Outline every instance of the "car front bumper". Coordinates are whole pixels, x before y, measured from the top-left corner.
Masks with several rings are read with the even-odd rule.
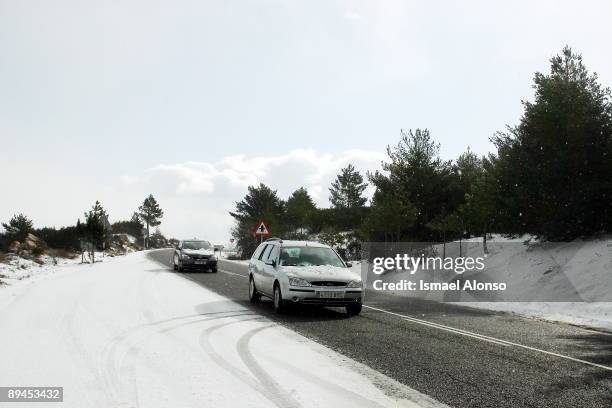
[[[362,290],[358,288],[345,288],[339,289],[304,287],[299,287],[289,286],[287,291],[283,293],[284,300],[298,304],[308,304],[330,306],[347,306],[362,303]]]

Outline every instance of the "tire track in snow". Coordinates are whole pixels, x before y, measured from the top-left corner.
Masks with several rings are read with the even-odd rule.
[[[368,408],[384,408],[384,406],[359,394],[321,378],[297,366],[292,365],[278,359],[272,358],[276,365],[282,367],[288,371],[301,377],[309,382],[329,391],[336,395],[342,394],[355,405],[358,400],[359,402],[358,406],[362,406]],[[253,374],[257,378],[264,384],[270,387],[281,389],[280,385],[276,382],[256,360],[250,349],[250,342],[254,336],[264,330],[278,326],[275,324],[265,326],[253,329],[246,333],[238,340],[237,349],[239,356],[247,367]]]
[[[250,330],[247,333],[240,337],[237,343],[237,351],[240,358],[249,370],[266,389],[273,390],[284,400],[289,403],[286,407],[299,407],[300,405],[289,392],[285,391],[281,386],[255,359],[249,348],[249,343],[252,337],[264,330],[276,326],[275,324],[272,324]]]
[[[200,337],[200,343],[202,347],[216,364],[259,393],[279,408],[301,408],[301,404],[297,401],[288,393],[279,386],[275,381],[266,383],[256,380],[242,370],[227,361],[219,354],[215,351],[211,341],[211,337],[214,332],[222,328],[247,321],[253,321],[263,319],[263,317],[258,317],[254,319],[239,319],[241,320],[216,325],[208,328],[203,331]]]
[[[156,322],[137,326],[113,338],[106,346],[102,354],[101,375],[104,379],[108,389],[119,406],[138,406],[136,396],[123,385],[123,381],[125,377],[120,374],[125,371],[126,358],[136,359],[141,350],[138,346],[151,340],[150,331],[153,330],[157,333],[165,333],[188,325],[197,324],[207,321],[226,318],[243,316],[243,313],[229,315],[221,316],[207,317],[185,322],[184,320],[204,316],[201,314],[196,314],[166,319]],[[159,326],[178,321],[183,322],[176,324],[158,330],[154,330]],[[237,311],[229,311],[214,313],[217,314],[233,313]],[[127,400],[135,403],[137,405],[125,405]],[[121,349],[127,344],[127,349],[121,353]],[[130,372],[129,366],[126,372]],[[132,381],[131,385],[136,386]],[[133,368],[131,372],[133,375]]]

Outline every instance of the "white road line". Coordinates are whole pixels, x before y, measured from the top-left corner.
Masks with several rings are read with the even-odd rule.
[[[243,278],[247,278],[249,277],[241,274],[240,274],[227,271],[219,269],[219,273],[220,272],[231,275],[238,276]]]
[[[612,367],[607,366],[572,357],[557,353],[540,349],[533,347],[505,340],[483,335],[476,333],[439,324],[419,319],[393,312],[369,306],[363,305],[364,309],[365,308],[400,317],[407,321],[443,330],[455,332],[454,333],[470,337],[475,337],[481,340],[486,340],[497,344],[502,343],[506,346],[513,346],[549,355],[587,365],[610,371],[612,371]]]
[[[435,324],[428,324],[428,322],[420,321],[416,321],[415,323],[423,324],[424,325],[446,331],[474,338],[480,340],[485,341],[499,345],[504,346],[510,346],[510,345],[502,342],[490,339],[485,336],[477,335],[479,334],[474,334],[467,332],[465,332],[459,329],[454,329],[442,326]],[[412,319],[405,318],[403,320],[412,321]]]

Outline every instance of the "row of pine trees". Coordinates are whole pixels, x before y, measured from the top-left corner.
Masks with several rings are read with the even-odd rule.
[[[496,150],[481,158],[469,149],[455,160],[447,161],[440,158],[440,147],[427,129],[402,131],[397,145],[387,147],[387,157],[379,171],[362,175],[351,165],[343,169],[330,188],[331,208],[317,208],[306,190],[302,186],[284,201],[267,185],[252,186],[230,214],[236,220],[232,234],[244,256],[250,255],[257,243],[251,232],[258,219],[266,219],[274,235],[289,238],[309,238],[315,235],[333,245],[340,240],[339,234],[349,231],[357,241],[445,241],[464,236],[486,236],[493,232],[511,234],[529,233],[546,240],[566,240],[612,232],[612,99],[610,89],[600,86],[597,75],[589,73],[580,56],[567,47],[552,59],[549,74],[536,73],[534,80],[535,97],[533,102],[523,102],[524,112],[519,124],[491,137]],[[369,202],[364,195],[368,182],[375,190]]]
[[[150,233],[150,227],[160,226],[163,211],[153,195],[149,195],[133,214],[130,220],[114,222],[110,225],[108,214],[100,202],[96,201],[92,208],[83,214],[83,222],[80,217],[75,225],[59,228],[51,227],[35,228],[33,221],[24,214],[15,214],[8,223],[2,223],[5,233],[0,235],[0,249],[6,250],[12,241],[22,242],[28,234],[32,233],[43,240],[50,247],[56,249],[79,250],[83,241],[93,244],[96,248],[101,249],[109,242],[111,233],[123,233],[131,235],[141,242],[146,246],[149,241]]]

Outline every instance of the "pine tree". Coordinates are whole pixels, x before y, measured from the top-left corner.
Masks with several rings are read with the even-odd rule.
[[[139,216],[138,212],[133,212],[132,216],[129,222],[136,223],[140,224],[144,226],[141,219],[140,214]]]
[[[309,226],[311,218],[316,210],[316,207],[311,197],[305,188],[302,187],[293,192],[286,202],[286,218],[287,222],[294,230],[299,229],[299,233],[303,238],[305,228]]]
[[[334,208],[348,209],[363,207],[368,199],[362,196],[362,195],[367,186],[363,179],[362,175],[356,170],[352,164],[350,164],[345,168],[341,169],[341,172],[337,176],[330,189],[329,188],[330,194],[329,200]]]
[[[582,61],[582,57],[566,46],[561,54],[552,58],[550,75],[536,73],[534,81],[535,97],[534,102],[524,102],[524,113],[518,126],[496,136],[494,141],[498,149],[497,178],[501,193],[508,200],[505,209],[508,220],[519,220],[512,225],[514,232],[526,232],[552,239],[569,240],[577,237],[611,230],[612,214],[612,127],[612,95],[610,90],[599,85],[597,75],[589,73]]]
[[[150,228],[151,226],[155,227],[161,224],[160,220],[164,215],[163,211],[156,200],[151,193],[144,201],[142,205],[138,209],[138,213],[137,213],[139,220],[145,224],[146,228],[146,247],[148,248],[149,244],[150,232]]]
[[[3,226],[9,239],[20,241],[23,241],[29,233],[33,231],[33,222],[26,216],[20,213],[13,216],[8,224],[2,222],[2,226]]]
[[[440,146],[433,141],[427,129],[402,132],[400,141],[394,148],[388,147],[387,152],[390,161],[383,163],[384,173],[378,171],[370,175],[370,180],[375,187],[377,192],[381,192],[383,197],[392,196],[398,202],[414,206],[416,210],[416,218],[413,224],[411,236],[403,235],[410,239],[423,241],[435,239],[436,235],[427,225],[441,214],[447,214],[452,212],[462,203],[464,194],[461,187],[457,169],[452,166],[450,162],[442,161],[439,155]]]
[[[501,199],[495,177],[494,156],[490,155],[488,159],[484,157],[481,161],[482,165],[482,169],[472,182],[470,189],[466,196],[464,207],[469,231],[473,234],[478,234],[482,236],[484,253],[488,253],[487,240],[487,236],[496,225],[497,221],[500,217],[500,213],[499,209],[504,205]]]
[[[105,239],[105,224],[104,220],[107,218],[107,214],[99,201],[96,201],[92,209],[85,213],[84,212],[85,222],[83,228],[85,237],[93,246],[91,256],[92,260],[94,260],[94,250],[101,247]]]
[[[443,252],[442,257],[446,259],[446,245],[448,241],[453,239],[458,236],[461,237],[461,232],[463,231],[462,216],[463,210],[461,206],[458,209],[451,213],[442,213],[427,224],[429,228],[440,233],[440,237],[443,244]]]
[[[407,233],[414,224],[417,217],[417,209],[408,201],[401,200],[396,192],[388,189],[381,188],[376,191],[372,199],[372,204],[368,215],[364,221],[362,228],[365,236],[371,241],[394,242],[398,242],[407,237]]]
[[[468,146],[468,149],[458,157],[455,164],[462,189],[464,194],[469,194],[471,190],[471,187],[475,181],[483,172],[482,161]]]

